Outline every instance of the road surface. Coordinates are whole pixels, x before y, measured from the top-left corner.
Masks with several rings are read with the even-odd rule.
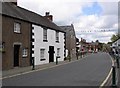
[[[111,68],[112,62],[109,55],[106,53],[95,53],[97,54],[92,54],[88,56],[83,58],[82,60],[78,60],[78,61],[63,65],[52,68],[47,69],[39,71],[26,74],[18,76],[17,76],[10,78],[3,79],[3,86],[100,86],[107,76]]]

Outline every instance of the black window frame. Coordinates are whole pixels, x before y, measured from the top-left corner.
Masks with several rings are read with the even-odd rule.
[[[56,31],[56,42],[59,43],[59,31]]]
[[[48,33],[47,32],[48,29],[47,28],[43,28],[43,42],[48,42],[47,37]]]

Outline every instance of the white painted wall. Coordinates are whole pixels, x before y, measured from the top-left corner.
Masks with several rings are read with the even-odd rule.
[[[119,44],[120,46],[120,39],[117,40],[117,41],[112,44],[112,46],[117,47]]]
[[[33,30],[34,36],[32,37],[36,40],[33,42],[34,46],[33,51],[34,49],[34,54],[31,55],[35,58],[35,65],[39,65],[47,63],[49,63],[49,55],[48,50],[49,52],[49,46],[54,46],[54,52],[55,50],[54,59],[54,63],[56,60],[57,52],[57,48],[60,48],[60,59],[59,57],[58,61],[63,61],[64,59],[64,40],[65,42],[64,37],[64,33],[60,32],[59,33],[59,43],[56,43],[56,31],[54,30],[48,29],[47,32],[47,38],[48,42],[43,42],[43,28],[39,26],[35,25],[32,25],[33,28],[34,26],[34,32]],[[40,60],[40,49],[45,49],[45,59],[47,60],[41,61]]]

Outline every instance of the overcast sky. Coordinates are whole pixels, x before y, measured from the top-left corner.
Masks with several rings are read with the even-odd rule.
[[[106,42],[110,41],[111,36],[116,33],[117,33],[118,27],[118,0],[114,0],[114,3],[113,0],[18,0],[18,5],[25,8],[37,13],[43,16],[45,15],[45,12],[50,12],[51,15],[53,15],[53,19],[54,23],[55,23],[60,26],[70,25],[73,24],[75,29],[76,35],[80,40],[81,37],[87,40],[88,42],[98,40],[101,42]],[[107,30],[107,32],[105,31],[103,30]]]

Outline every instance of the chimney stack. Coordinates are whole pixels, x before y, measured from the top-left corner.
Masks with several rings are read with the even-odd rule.
[[[2,0],[2,2],[5,2],[12,3],[17,6],[17,0]]]
[[[13,0],[13,2],[12,3],[17,6],[17,0]]]
[[[17,1],[17,0],[16,1],[16,2],[12,2],[13,4],[17,6]]]
[[[50,12],[47,12],[46,11],[45,16],[49,16]]]
[[[3,0],[3,2],[8,2],[13,4],[17,6],[17,0]]]
[[[46,12],[44,17],[51,21],[53,21],[53,17],[54,16],[50,15],[50,12]]]

